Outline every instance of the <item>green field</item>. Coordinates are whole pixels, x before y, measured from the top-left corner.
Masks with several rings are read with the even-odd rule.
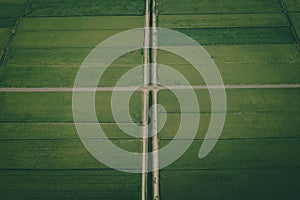
[[[206,46],[204,47],[208,52],[217,66],[221,74],[225,84],[278,84],[299,83],[299,68],[300,60],[299,51],[295,45],[230,45],[228,46]],[[184,59],[171,53],[164,51],[159,51],[158,59],[160,63],[170,66],[184,75],[191,85],[204,85],[204,81],[199,73]],[[169,85],[181,84],[172,77],[165,76],[163,82],[171,84]],[[162,69],[160,73],[164,73]]]
[[[0,93],[0,102],[3,107],[0,111],[0,121],[5,122],[73,122],[72,107],[72,93],[46,93],[36,93]],[[111,92],[97,92],[95,101],[96,109],[99,122],[114,122],[111,110]],[[141,122],[141,96],[139,93],[135,93],[131,99],[130,104],[131,109],[130,109],[134,122]],[[124,119],[122,122],[129,122]]]
[[[255,199],[284,199],[288,197],[293,198],[297,198],[300,194],[298,189],[300,185],[298,178],[300,173],[299,169],[269,169],[265,170],[259,169],[249,169],[245,170],[241,169],[235,170],[196,170],[184,171],[180,170],[176,171],[162,171],[160,175],[162,183],[163,183],[161,189],[163,199],[171,200],[172,199],[187,199],[191,200],[206,199],[223,199],[225,200],[240,199],[250,200]]]
[[[3,87],[72,87],[78,70],[84,59],[92,49],[102,41],[115,34],[131,28],[137,28],[143,26],[143,17],[137,16],[100,16],[96,17],[74,17],[26,18],[22,20],[12,43],[11,48],[5,61],[4,65],[0,71],[0,85]],[[113,86],[120,77],[122,75],[133,67],[142,64],[142,51],[136,51],[121,57],[109,67],[98,85],[103,86]]]
[[[88,30],[93,30],[118,29],[116,30],[122,29],[127,30],[125,29],[138,28],[143,27],[144,22],[144,18],[141,16],[90,16],[88,17],[84,16],[82,17],[54,17],[32,18],[26,18],[22,20],[19,26],[19,30],[26,31],[55,31]]]
[[[269,13],[267,14],[212,14],[190,15],[163,15],[159,16],[159,27],[174,28],[214,28],[237,27],[261,27],[288,26],[288,21],[282,13]]]
[[[2,55],[9,41],[9,39],[11,35],[11,30],[12,28],[15,24],[18,18],[22,11],[23,3],[24,5],[24,0],[11,0],[13,1],[5,0],[0,0],[0,57],[2,57]],[[0,63],[0,68],[2,64],[3,63]]]
[[[0,193],[1,199],[129,199],[139,199],[141,195],[141,176],[137,174],[129,174],[113,170],[93,158],[84,147],[79,138],[73,121],[72,110],[72,92],[46,93],[0,93],[1,108],[0,113],[0,170],[1,188]],[[100,42],[116,33],[130,29],[144,26],[144,0],[122,1],[98,1],[94,0],[82,1],[64,0],[60,1],[44,0],[0,0],[0,46],[1,52],[7,44],[10,33],[18,17],[21,17],[11,42],[4,62],[0,64],[0,87],[73,87],[77,71],[86,56]],[[134,152],[141,152],[141,141],[126,134],[115,124],[110,108],[111,92],[97,92],[96,97],[96,107],[98,119],[102,128],[113,143],[123,149]],[[120,77],[134,66],[142,64],[142,51],[136,51],[121,57],[109,67],[100,81],[98,86],[113,86]],[[135,93],[130,101],[130,112],[133,119],[138,124],[141,120],[141,94]],[[138,134],[137,130],[131,128],[132,132]],[[131,127],[132,124],[125,124]]]
[[[300,13],[293,13],[291,14],[290,15],[291,19],[295,28],[298,38],[300,37]]]
[[[286,4],[285,5],[289,11],[294,12],[299,12],[300,10],[300,1],[298,0],[284,0],[282,1]]]
[[[42,139],[49,140],[61,139],[62,140],[68,140],[66,139],[74,140],[78,139],[78,135],[74,123],[60,123],[62,122],[54,123],[22,123],[24,122],[18,123],[8,123],[2,122],[0,125],[2,132],[0,136],[0,139],[7,140],[11,139],[14,140],[19,140],[23,139],[34,140]],[[105,135],[109,138],[114,139],[134,139],[133,137],[126,134],[119,128],[117,124],[109,123],[100,123],[101,127],[107,135]],[[137,130],[132,129],[134,132],[131,133],[139,134]],[[124,124],[129,127],[132,124]]]
[[[144,0],[126,0],[104,1],[91,0],[81,1],[76,1],[75,4],[73,0],[62,0],[58,1],[48,0],[29,0],[29,4],[26,9],[27,15],[31,17],[58,16],[90,16],[113,15],[144,15]]]
[[[137,174],[133,174],[123,173],[112,170],[83,170],[77,169],[79,170],[1,170],[0,174],[1,180],[5,180],[0,182],[1,188],[0,193],[2,198],[7,199],[31,199],[35,198],[40,199],[93,199],[96,197],[100,199],[107,199],[116,200],[123,199],[127,200],[134,199],[138,199],[140,195],[140,176]]]
[[[77,72],[84,59],[92,49],[88,48],[60,48],[58,49],[19,49],[11,50],[6,60],[5,65],[0,72],[0,86],[5,87],[73,87]],[[142,51],[135,51],[122,56],[109,66],[100,80],[99,86],[114,86],[119,78],[126,72],[136,66],[141,65],[142,61],[141,57]]]
[[[0,28],[0,37],[1,35],[0,40],[0,48],[4,48],[6,45],[10,35],[10,32],[8,28]]]
[[[289,89],[283,88],[285,89],[226,89],[227,103],[227,112],[230,113],[280,113],[285,112],[298,113],[300,110],[300,103],[299,88]],[[167,112],[175,113],[179,113],[180,109],[178,101],[171,101],[175,96],[170,90],[159,91],[158,102],[164,106]],[[210,103],[210,99],[209,94],[207,90],[194,90],[198,98],[200,112],[207,113],[211,113]],[[188,94],[188,92],[183,90],[178,90],[177,93],[183,95]],[[194,112],[189,110],[186,112]]]
[[[299,122],[300,118],[298,113],[267,113],[226,113],[226,122],[220,138],[225,139],[250,139],[283,138],[295,138],[299,137]],[[166,123],[163,128],[159,134],[159,137],[164,140],[165,139],[172,139],[175,135],[178,129],[180,121],[180,113],[168,113],[168,118]],[[211,113],[200,113],[200,120],[198,132],[195,138],[198,139],[203,139],[207,131],[208,126],[210,121]],[[191,123],[186,125],[188,126],[193,124]],[[188,115],[195,115],[193,114],[185,114]],[[288,118],[290,120],[285,120]],[[188,139],[192,138],[186,137]]]
[[[295,43],[294,37],[289,27],[267,27],[269,28],[264,27],[252,28],[246,27],[248,28],[234,28],[212,29],[174,29],[183,33],[192,38],[196,40],[199,44],[204,45],[238,45],[261,44],[291,44]]]
[[[160,0],[159,7],[159,14],[188,14],[211,13],[260,13],[281,12],[281,7],[280,2],[276,0],[263,0],[265,1],[257,0],[229,0],[225,1],[221,0],[212,0],[208,1],[202,0]]]
[[[200,109],[200,125],[194,140],[188,136],[182,138],[192,142],[191,146],[178,160],[160,171],[160,200],[196,200],[200,199],[223,200],[297,199],[300,194],[300,160],[298,155],[300,151],[300,94],[300,88],[226,89],[227,101],[226,121],[219,141],[207,157],[199,159],[198,154],[209,125],[212,114],[210,97],[207,90],[195,90]],[[23,199],[78,199],[124,200],[141,199],[141,174],[131,174],[114,170],[94,158],[80,141],[74,122],[72,110],[72,92],[0,92],[0,199],[8,200]],[[0,88],[72,88],[80,65],[92,49],[101,42],[115,34],[131,29],[144,27],[145,19],[145,0],[85,0],[0,0],[0,53],[7,47],[4,62],[0,64]],[[300,0],[158,0],[158,26],[179,31],[191,37],[202,45],[216,64],[226,85],[296,84],[300,84],[300,52],[299,48],[300,26]],[[97,92],[95,98],[95,109],[99,124],[112,143],[123,149],[136,153],[142,151],[142,141],[124,132],[116,123],[111,110],[111,102],[112,92]],[[180,115],[191,116],[198,114],[195,110],[187,109],[182,114],[175,96],[169,90],[161,90],[158,94],[158,103],[165,107],[166,111],[159,110],[158,117],[168,114],[166,124],[157,124],[162,129],[159,134],[159,148],[165,147],[174,137],[180,124]],[[136,50],[120,57],[109,66],[99,82],[98,87],[113,87],[124,73],[143,63],[143,50]],[[201,76],[185,59],[171,53],[158,50],[158,63],[168,65],[185,76],[192,85],[205,85]],[[129,102],[130,115],[136,126],[142,124],[142,92],[135,92]],[[172,85],[184,85],[170,74],[158,68],[159,81]],[[128,119],[122,118],[120,122],[131,130],[131,134],[140,135],[140,130]],[[116,113],[122,117],[127,106],[120,97],[117,104],[125,106]],[[133,80],[139,85],[142,81],[142,70]],[[194,126],[190,120],[185,126]],[[104,138],[98,138],[100,144]],[[186,91],[179,91],[184,96]],[[90,123],[86,119],[82,123]]]
[[[0,3],[0,19],[7,18],[12,18],[16,19],[19,15],[23,5],[24,0],[21,1],[17,3],[16,1],[16,3],[8,1],[5,1],[5,2],[1,0]]]

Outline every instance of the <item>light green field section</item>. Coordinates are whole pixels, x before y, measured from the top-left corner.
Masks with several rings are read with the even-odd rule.
[[[19,26],[18,30],[25,31],[42,31],[40,30],[49,31],[56,31],[60,30],[60,31],[83,30],[89,30],[122,29],[130,29],[143,27],[144,23],[144,19],[143,16],[99,16],[95,17],[54,17],[32,18],[24,18],[21,22]]]
[[[2,189],[0,193],[2,198],[10,200],[17,199],[22,199],[31,200],[35,198],[40,199],[83,199],[95,199],[93,198],[116,200],[123,199],[125,200],[138,199],[140,195],[140,174],[135,174],[123,173],[112,170],[33,170],[1,170],[0,175],[1,180],[5,180],[0,183]]]
[[[205,48],[217,66],[221,74],[225,84],[278,84],[299,83],[300,81],[299,77],[300,73],[299,69],[300,59],[299,61],[300,55],[296,46],[292,45],[243,45],[241,46],[206,46]],[[184,59],[176,55],[163,51],[159,51],[158,58],[159,63],[167,65],[178,71],[186,77],[192,85],[204,85],[204,81],[199,73]],[[170,77],[164,76],[164,83],[168,83],[169,85],[182,84],[178,81],[174,80],[174,77]],[[164,73],[163,69],[159,69],[159,73]]]
[[[72,107],[72,93],[0,93],[0,100],[2,107],[0,111],[0,121],[5,122],[73,122]],[[114,122],[111,109],[111,92],[98,92],[95,99],[96,111],[98,118],[99,122]],[[142,108],[141,96],[139,93],[135,93],[131,99],[129,104],[131,114],[134,122],[141,122],[141,106]],[[129,122],[128,119],[122,119],[124,120],[119,122]],[[126,109],[126,105],[121,109]],[[121,113],[125,110],[120,110]]]
[[[286,7],[288,11],[293,12],[300,12],[300,1],[298,0],[283,0],[284,4]]]
[[[204,0],[160,0],[159,5],[159,14],[181,14],[216,13],[262,13],[277,12],[281,12],[281,6],[279,1],[275,0],[263,0],[265,1],[257,0],[229,0],[225,1],[221,0],[212,0],[208,1]]]
[[[8,55],[4,66],[0,71],[0,86],[3,87],[73,87],[77,72],[82,62],[92,49],[88,48],[60,48],[58,49],[19,49],[11,50]],[[98,86],[114,86],[119,78],[126,72],[134,67],[142,64],[142,51],[138,50],[124,55],[119,58],[107,68],[100,81]]]
[[[161,191],[163,200],[186,199],[193,200],[204,199],[217,200],[221,199],[226,200],[237,200],[242,199],[246,200],[259,199],[274,199],[279,200],[288,198],[289,199],[296,199],[299,197],[300,193],[298,189],[300,187],[300,183],[298,178],[300,173],[300,169],[253,169],[245,170],[239,169],[241,170],[207,170],[175,171],[163,171],[160,173]]]
[[[288,21],[283,13],[270,13],[266,14],[212,14],[190,15],[159,15],[159,27],[170,28],[214,28],[237,27],[259,27],[282,26],[288,26]]]
[[[17,31],[16,35],[11,44],[11,48],[41,48],[45,49],[50,48],[60,48],[81,47],[79,48],[86,47],[94,47],[104,40],[117,33],[122,32],[122,30],[84,30],[80,31],[37,31],[31,32],[23,31]]]
[[[89,0],[83,1],[63,0],[58,1],[48,0],[29,0],[29,6],[27,6],[26,12],[30,17],[51,16],[87,16],[110,15],[144,15],[144,0],[125,0],[105,1]]]

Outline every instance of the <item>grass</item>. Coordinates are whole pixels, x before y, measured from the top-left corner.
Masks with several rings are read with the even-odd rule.
[[[276,84],[299,83],[299,69],[300,57],[298,49],[293,45],[243,45],[241,46],[206,46],[205,48],[208,52],[216,64],[221,74],[225,84]],[[159,51],[158,58],[159,63],[170,66],[185,76],[192,85],[204,85],[204,81],[197,71],[187,61],[180,57],[171,53],[164,51]],[[183,84],[175,81],[173,77],[169,77],[165,76],[161,78],[170,85]],[[163,70],[159,69],[162,77]]]
[[[24,18],[21,22],[18,29],[24,31],[38,31],[42,30],[47,31],[51,31],[82,30],[119,29],[124,29],[124,30],[128,29],[137,28],[143,27],[144,23],[144,18],[141,16],[96,16],[86,17],[54,17],[32,18]]]
[[[62,0],[58,1],[48,0],[30,0],[26,10],[27,15],[31,17],[52,16],[87,16],[110,15],[144,15],[144,0],[131,0],[123,1],[125,0],[107,1],[100,1],[92,0],[82,1]]]
[[[190,15],[159,15],[159,27],[172,28],[215,28],[236,27],[261,27],[284,26],[288,26],[288,22],[284,14],[280,13],[270,13],[266,14],[212,14]]]
[[[161,0],[159,4],[159,14],[183,14],[206,13],[262,13],[277,12],[281,12],[281,6],[279,1],[269,0],[262,1],[258,0],[240,1],[242,0],[230,0],[226,1],[220,0],[212,0],[208,1],[202,0],[187,0],[189,1],[183,0]]]
[[[127,200],[134,199],[138,199],[140,195],[140,174],[135,174],[123,173],[112,170],[1,170],[0,174],[1,180],[6,180],[1,182],[1,189],[0,193],[3,199],[31,199],[35,197],[45,199],[93,199],[96,197],[100,199],[108,199],[115,200],[122,199]]]
[[[219,28],[213,29],[175,29],[178,31],[183,33],[197,41],[199,44],[204,45],[243,45],[266,44],[291,44],[295,43],[294,37],[290,28],[288,27],[266,27],[250,28],[223,28],[217,29]]]
[[[274,199],[279,200],[288,198],[291,199],[296,199],[300,194],[298,189],[300,185],[298,179],[300,173],[300,169],[250,169],[248,170],[239,169],[235,170],[214,170],[180,171],[161,171],[160,178],[162,199],[166,200],[177,199],[186,199],[193,200],[204,199],[218,200],[220,199],[229,200],[246,199],[244,200],[261,199]]]
[[[72,93],[0,93],[0,100],[2,107],[0,114],[0,121],[11,122],[73,122],[72,109]],[[114,122],[110,107],[111,92],[100,92],[96,94],[96,98],[95,102],[97,115],[100,122]],[[141,96],[139,93],[135,93],[131,99],[130,104],[130,110],[132,115],[133,121],[137,122],[141,122]],[[128,119],[123,119],[125,120],[121,122],[128,122]]]

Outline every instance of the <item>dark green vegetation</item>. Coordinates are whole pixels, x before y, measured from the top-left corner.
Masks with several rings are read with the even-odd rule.
[[[202,45],[234,45],[257,44],[287,44],[294,43],[294,39],[291,31],[289,27],[276,27],[268,28],[262,27],[264,28],[258,27],[260,28],[235,28],[225,29],[227,28],[221,29],[175,29],[181,32],[196,40],[196,41]]]
[[[274,12],[280,12],[281,10],[280,6],[280,2],[276,0],[263,0],[265,1],[257,0],[250,0],[246,1],[236,0],[229,0],[225,1],[221,0],[212,0],[208,1],[202,0],[184,0],[186,1],[180,0],[181,1],[173,0],[160,0],[159,9],[159,14],[188,14],[223,13],[251,13]]]
[[[226,121],[220,139],[210,154],[203,159],[198,159],[198,153],[208,128],[211,115],[209,93],[204,90],[196,90],[200,108],[200,125],[194,142],[181,158],[160,172],[161,200],[187,199],[191,200],[202,199],[248,199],[297,199],[300,194],[300,160],[298,155],[300,150],[299,129],[300,96],[299,89],[227,89],[227,106]],[[298,17],[300,0],[283,0],[283,7],[281,1],[273,0],[260,1],[256,0],[243,1],[239,0],[230,0],[226,1],[216,0],[207,1],[201,0],[186,1],[160,0],[158,21],[160,26],[167,28],[173,28],[190,36],[205,47],[211,57],[217,65],[226,85],[273,84],[299,84],[299,78],[300,54],[298,41],[300,29]],[[160,91],[159,96],[159,103],[165,106],[168,116],[166,124],[159,134],[160,142],[160,147],[166,146],[175,135],[180,123],[180,110],[178,101],[174,101],[175,97],[170,91]],[[159,62],[173,67],[181,73],[194,85],[205,85],[202,78],[193,67],[182,58],[167,52],[159,51]],[[171,84],[183,84],[170,78],[167,82]],[[195,111],[189,110],[184,115],[196,115]]]
[[[250,200],[255,199],[284,199],[288,197],[293,197],[297,198],[299,195],[299,182],[298,178],[300,173],[299,169],[267,169],[269,170],[255,169],[223,170],[180,170],[164,171],[161,175],[161,183],[168,183],[168,186],[162,188],[162,199],[187,199],[191,200],[206,199],[223,199],[225,200],[240,199]]]
[[[56,199],[95,199],[95,197],[101,199],[109,199],[113,200],[126,199],[124,200],[138,199],[137,191],[140,191],[140,179],[138,174],[131,174],[108,170],[82,170],[79,169],[75,170],[0,170],[0,176],[1,180],[5,180],[0,182],[1,188],[0,192],[2,199]]]
[[[0,93],[0,172],[1,186],[0,193],[1,199],[126,199],[138,199],[141,195],[141,179],[139,174],[130,174],[116,171],[101,163],[91,156],[80,141],[73,121],[72,110],[72,92],[33,93]],[[124,1],[112,1],[34,0],[0,0],[0,46],[1,52],[7,45],[8,49],[4,62],[0,64],[0,87],[73,87],[77,71],[84,59],[93,48],[102,41],[115,34],[132,28],[143,27],[144,23],[144,0]],[[141,152],[141,142],[125,133],[115,124],[110,108],[111,92],[97,92],[96,97],[96,110],[99,121],[102,128],[113,143],[123,149],[134,152]],[[113,86],[122,74],[137,65],[142,64],[142,51],[135,51],[119,58],[109,67],[100,81],[98,86]],[[141,97],[140,93],[135,93],[130,101],[130,114],[135,122],[140,123],[141,119]],[[20,19],[15,29],[16,19]],[[12,41],[8,42],[12,35]]]

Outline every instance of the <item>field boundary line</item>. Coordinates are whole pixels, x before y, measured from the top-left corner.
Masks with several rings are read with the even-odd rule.
[[[183,13],[178,12],[176,13],[159,13],[160,17],[162,14],[162,16],[167,15],[232,15],[237,14],[235,15],[250,14],[254,14],[252,15],[261,14],[278,14],[278,12],[276,11],[271,11],[269,12],[225,12],[221,13],[223,12],[219,12],[213,13],[214,12],[200,13],[195,12]]]
[[[114,92],[112,91],[120,92],[125,91],[123,92],[130,91],[146,91],[150,89],[159,90],[165,90],[170,89],[179,90],[196,89],[194,90],[220,89],[224,88],[227,89],[272,89],[295,88],[300,88],[300,84],[261,84],[263,85],[257,84],[258,85],[252,84],[254,85],[227,85],[223,86],[219,85],[207,85],[209,86],[201,85],[187,86],[175,85],[171,85],[167,87],[156,85],[158,86],[146,87],[140,87],[136,86],[128,87],[108,87],[86,88],[51,88],[0,88],[0,93],[9,92],[27,92],[31,93],[38,92],[71,92],[75,91],[80,92],[94,92],[96,89],[96,92]]]

